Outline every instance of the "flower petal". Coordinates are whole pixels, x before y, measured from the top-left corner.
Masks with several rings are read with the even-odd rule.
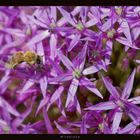
[[[72,133],[61,126],[55,121],[54,122],[58,130],[63,134],[70,134]]]
[[[47,58],[49,62],[55,70],[57,73],[58,74],[63,74],[63,71],[61,67],[54,61],[48,57],[49,58]]]
[[[135,73],[136,73],[136,69],[134,69],[132,73],[129,77],[127,81],[123,90],[121,98],[124,99],[128,99],[132,90],[134,81]]]
[[[140,33],[140,27],[136,27],[132,29],[133,39],[135,40],[139,37]]]
[[[69,88],[68,92],[68,96],[66,102],[65,107],[69,107],[68,106],[71,101],[73,102],[74,101],[74,97],[78,88],[79,81],[77,79],[73,79]]]
[[[112,134],[112,132],[108,126],[108,124],[104,123],[104,128],[103,133],[106,134]]]
[[[128,99],[128,101],[134,104],[140,104],[140,96],[136,97],[134,97],[130,99]]]
[[[5,83],[8,83],[9,78],[10,70],[6,70],[5,75],[1,78],[0,83],[0,91],[1,89],[0,94],[1,94],[5,92],[8,86],[9,85]]]
[[[49,101],[49,97],[48,96],[44,98],[43,98],[40,103],[35,114],[36,117],[39,112],[41,108],[42,109],[46,104],[47,106],[47,104]]]
[[[117,41],[122,44],[126,46],[132,47],[133,46],[129,43],[131,42],[127,42],[129,41],[125,38],[120,36],[121,37],[116,38]]]
[[[35,44],[38,43],[46,38],[48,38],[50,36],[50,32],[47,30],[44,31],[34,36],[26,45],[26,46],[30,46]]]
[[[69,70],[73,70],[74,68],[74,67],[71,61],[60,51],[58,51],[58,56],[59,58],[62,62],[68,69]]]
[[[11,28],[4,28],[1,30],[9,34],[19,37],[25,37],[25,35],[22,31],[22,30],[14,28],[15,29]]]
[[[85,26],[88,28],[92,26],[93,26],[98,23],[98,21],[95,17],[94,19],[91,19],[87,22],[86,22]]]
[[[4,35],[2,33],[0,36],[0,45],[1,47],[4,37]]]
[[[61,85],[53,94],[50,99],[49,103],[47,107],[47,112],[49,108],[57,99],[59,99],[64,89],[63,85],[62,87]]]
[[[48,78],[48,81],[51,82],[64,82],[72,80],[73,77],[71,73],[72,72],[68,73],[70,72],[66,73],[65,73],[53,78]]]
[[[7,101],[0,97],[0,107],[7,109],[7,111],[13,115],[18,117],[19,115],[20,117],[20,113],[7,102]]]
[[[40,86],[42,93],[42,94],[45,99],[46,95],[46,92],[48,84],[48,81],[46,76],[44,76],[40,79],[39,84],[40,82]]]
[[[120,111],[119,111],[115,113],[112,126],[112,132],[113,134],[117,133],[122,117],[122,114],[124,114]]]
[[[76,107],[77,111],[81,114],[81,108],[78,100],[76,96],[75,97]]]
[[[103,76],[102,79],[107,89],[114,98],[114,99],[118,100],[120,95],[119,94],[115,87],[105,78]]]
[[[68,51],[70,51],[76,46],[80,39],[81,35],[80,34],[76,34],[75,36],[70,43],[69,48],[68,46]]]
[[[85,65],[86,56],[87,46],[87,42],[86,42],[81,51],[80,50],[80,54],[79,52],[78,55],[74,58],[73,65],[76,67],[74,68],[81,70],[79,71],[83,71],[83,69]]]
[[[0,54],[2,54],[7,48],[20,46],[24,41],[24,39],[18,39],[14,41],[5,45],[3,45],[3,49],[0,50]]]
[[[37,25],[46,29],[47,28],[49,27],[44,23],[40,21],[39,20],[34,18],[34,16],[29,16],[28,14],[28,18],[32,23]]]
[[[98,65],[94,66],[96,65],[93,65],[89,67],[84,69],[83,72],[84,75],[94,74],[95,73],[102,69],[103,68]]]
[[[83,78],[80,80],[80,84],[84,86],[92,92],[98,96],[103,99],[103,96],[102,95],[92,82],[88,79],[87,78]]]
[[[137,126],[132,122],[130,123],[124,127],[124,128],[119,131],[119,134],[134,134],[132,133],[136,130]]]
[[[101,28],[102,31],[105,32],[111,28],[112,24],[112,19],[108,19],[103,25]]]
[[[51,124],[51,122],[45,109],[44,107],[43,110],[43,116],[45,123],[46,128],[48,132],[48,134],[53,134],[54,132],[53,128]]]
[[[55,35],[53,34],[51,34],[50,41],[50,57],[53,61],[54,60],[57,54],[57,39]]]
[[[140,114],[140,107],[135,105],[135,104],[127,102],[124,102],[125,106],[126,106],[128,111],[130,112],[128,113],[131,113],[136,116],[139,116]]]
[[[75,27],[76,25],[74,21],[70,15],[70,13],[69,13],[65,10],[62,8],[58,7],[58,9],[63,16],[67,22],[68,22],[73,26]]]
[[[52,6],[50,7],[51,11],[51,16],[56,22],[57,18],[57,10],[55,6]]]
[[[29,80],[25,83],[25,84],[21,91],[18,92],[21,94],[26,91],[32,86],[33,86],[34,82]]]
[[[113,101],[110,101],[106,102],[102,102],[98,104],[94,105],[84,109],[85,110],[110,110],[116,108],[117,106]]]
[[[31,112],[32,110],[32,103],[31,105],[28,109],[27,107],[27,110],[22,113],[20,117],[18,117],[14,120],[12,124],[17,127],[19,127],[21,124]]]
[[[71,13],[73,16],[74,16],[80,12],[82,7],[83,6],[76,6]]]
[[[130,44],[132,44],[132,40],[131,36],[130,29],[129,25],[127,21],[123,19],[122,24],[121,22],[121,27],[123,31],[123,32],[127,38],[127,40],[128,40]]]
[[[80,132],[82,133],[80,134],[87,134],[86,122],[86,118],[85,120],[86,116],[83,116],[82,119]]]
[[[136,63],[140,64],[140,60],[136,60]]]

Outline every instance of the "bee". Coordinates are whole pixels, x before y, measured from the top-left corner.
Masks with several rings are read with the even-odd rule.
[[[20,51],[18,52],[17,52],[14,54],[13,55],[10,60],[9,62],[10,68],[14,68],[18,66],[20,64],[24,62],[25,62],[29,65],[31,66],[32,65],[38,64],[37,65],[41,64],[42,60],[41,56],[40,56],[35,53],[30,51],[26,51],[25,53]]]
[[[26,53],[25,51],[24,58],[24,62],[25,62],[30,65],[39,64],[41,64],[42,59],[40,58],[42,57],[33,52],[29,51],[27,51]]]
[[[20,51],[18,52],[17,52],[14,54],[13,55],[9,61],[9,63],[7,63],[7,66],[10,68],[15,68],[17,65],[22,63],[23,61],[24,63],[24,53]]]

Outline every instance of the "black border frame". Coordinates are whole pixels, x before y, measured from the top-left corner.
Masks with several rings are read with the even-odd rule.
[[[44,5],[49,6],[58,6],[62,5],[69,6],[92,6],[90,5],[99,6],[122,6],[120,5],[129,6],[136,6],[140,5],[140,0],[0,0],[0,5],[4,5],[7,6],[5,5],[14,6],[37,6],[35,5],[40,6]]]
[[[140,0],[101,0],[0,0],[0,6],[44,6],[42,5],[51,6],[58,6],[62,5],[69,6],[79,6],[77,5],[84,6],[118,6],[122,5],[129,6],[139,6],[140,4]],[[55,140],[55,139],[59,140],[68,139],[76,140],[74,139],[81,140],[81,139],[88,140],[99,140],[97,139],[106,140],[104,139],[111,140],[115,140],[113,139],[120,140],[126,140],[130,139],[135,140],[140,140],[140,134],[138,135],[134,134],[136,135],[118,135],[100,134],[85,134],[87,135],[81,134],[14,134],[0,134],[0,140],[11,140],[15,139],[20,140],[24,139],[25,140],[32,140],[30,139],[37,140],[47,140],[51,139]]]

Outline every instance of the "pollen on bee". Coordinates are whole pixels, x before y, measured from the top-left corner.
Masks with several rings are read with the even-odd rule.
[[[23,52],[19,51],[20,52],[16,52],[12,57],[10,61],[10,64],[13,69],[16,65],[17,65],[23,62],[24,61],[24,57]]]
[[[37,57],[37,56],[34,52],[28,51],[24,54],[24,61],[29,64],[31,65],[36,63]]]

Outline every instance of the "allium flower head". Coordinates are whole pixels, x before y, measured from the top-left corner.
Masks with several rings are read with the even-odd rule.
[[[49,6],[0,6],[0,134],[89,134],[139,134],[140,105],[139,80],[139,70],[140,20],[140,6]]]

